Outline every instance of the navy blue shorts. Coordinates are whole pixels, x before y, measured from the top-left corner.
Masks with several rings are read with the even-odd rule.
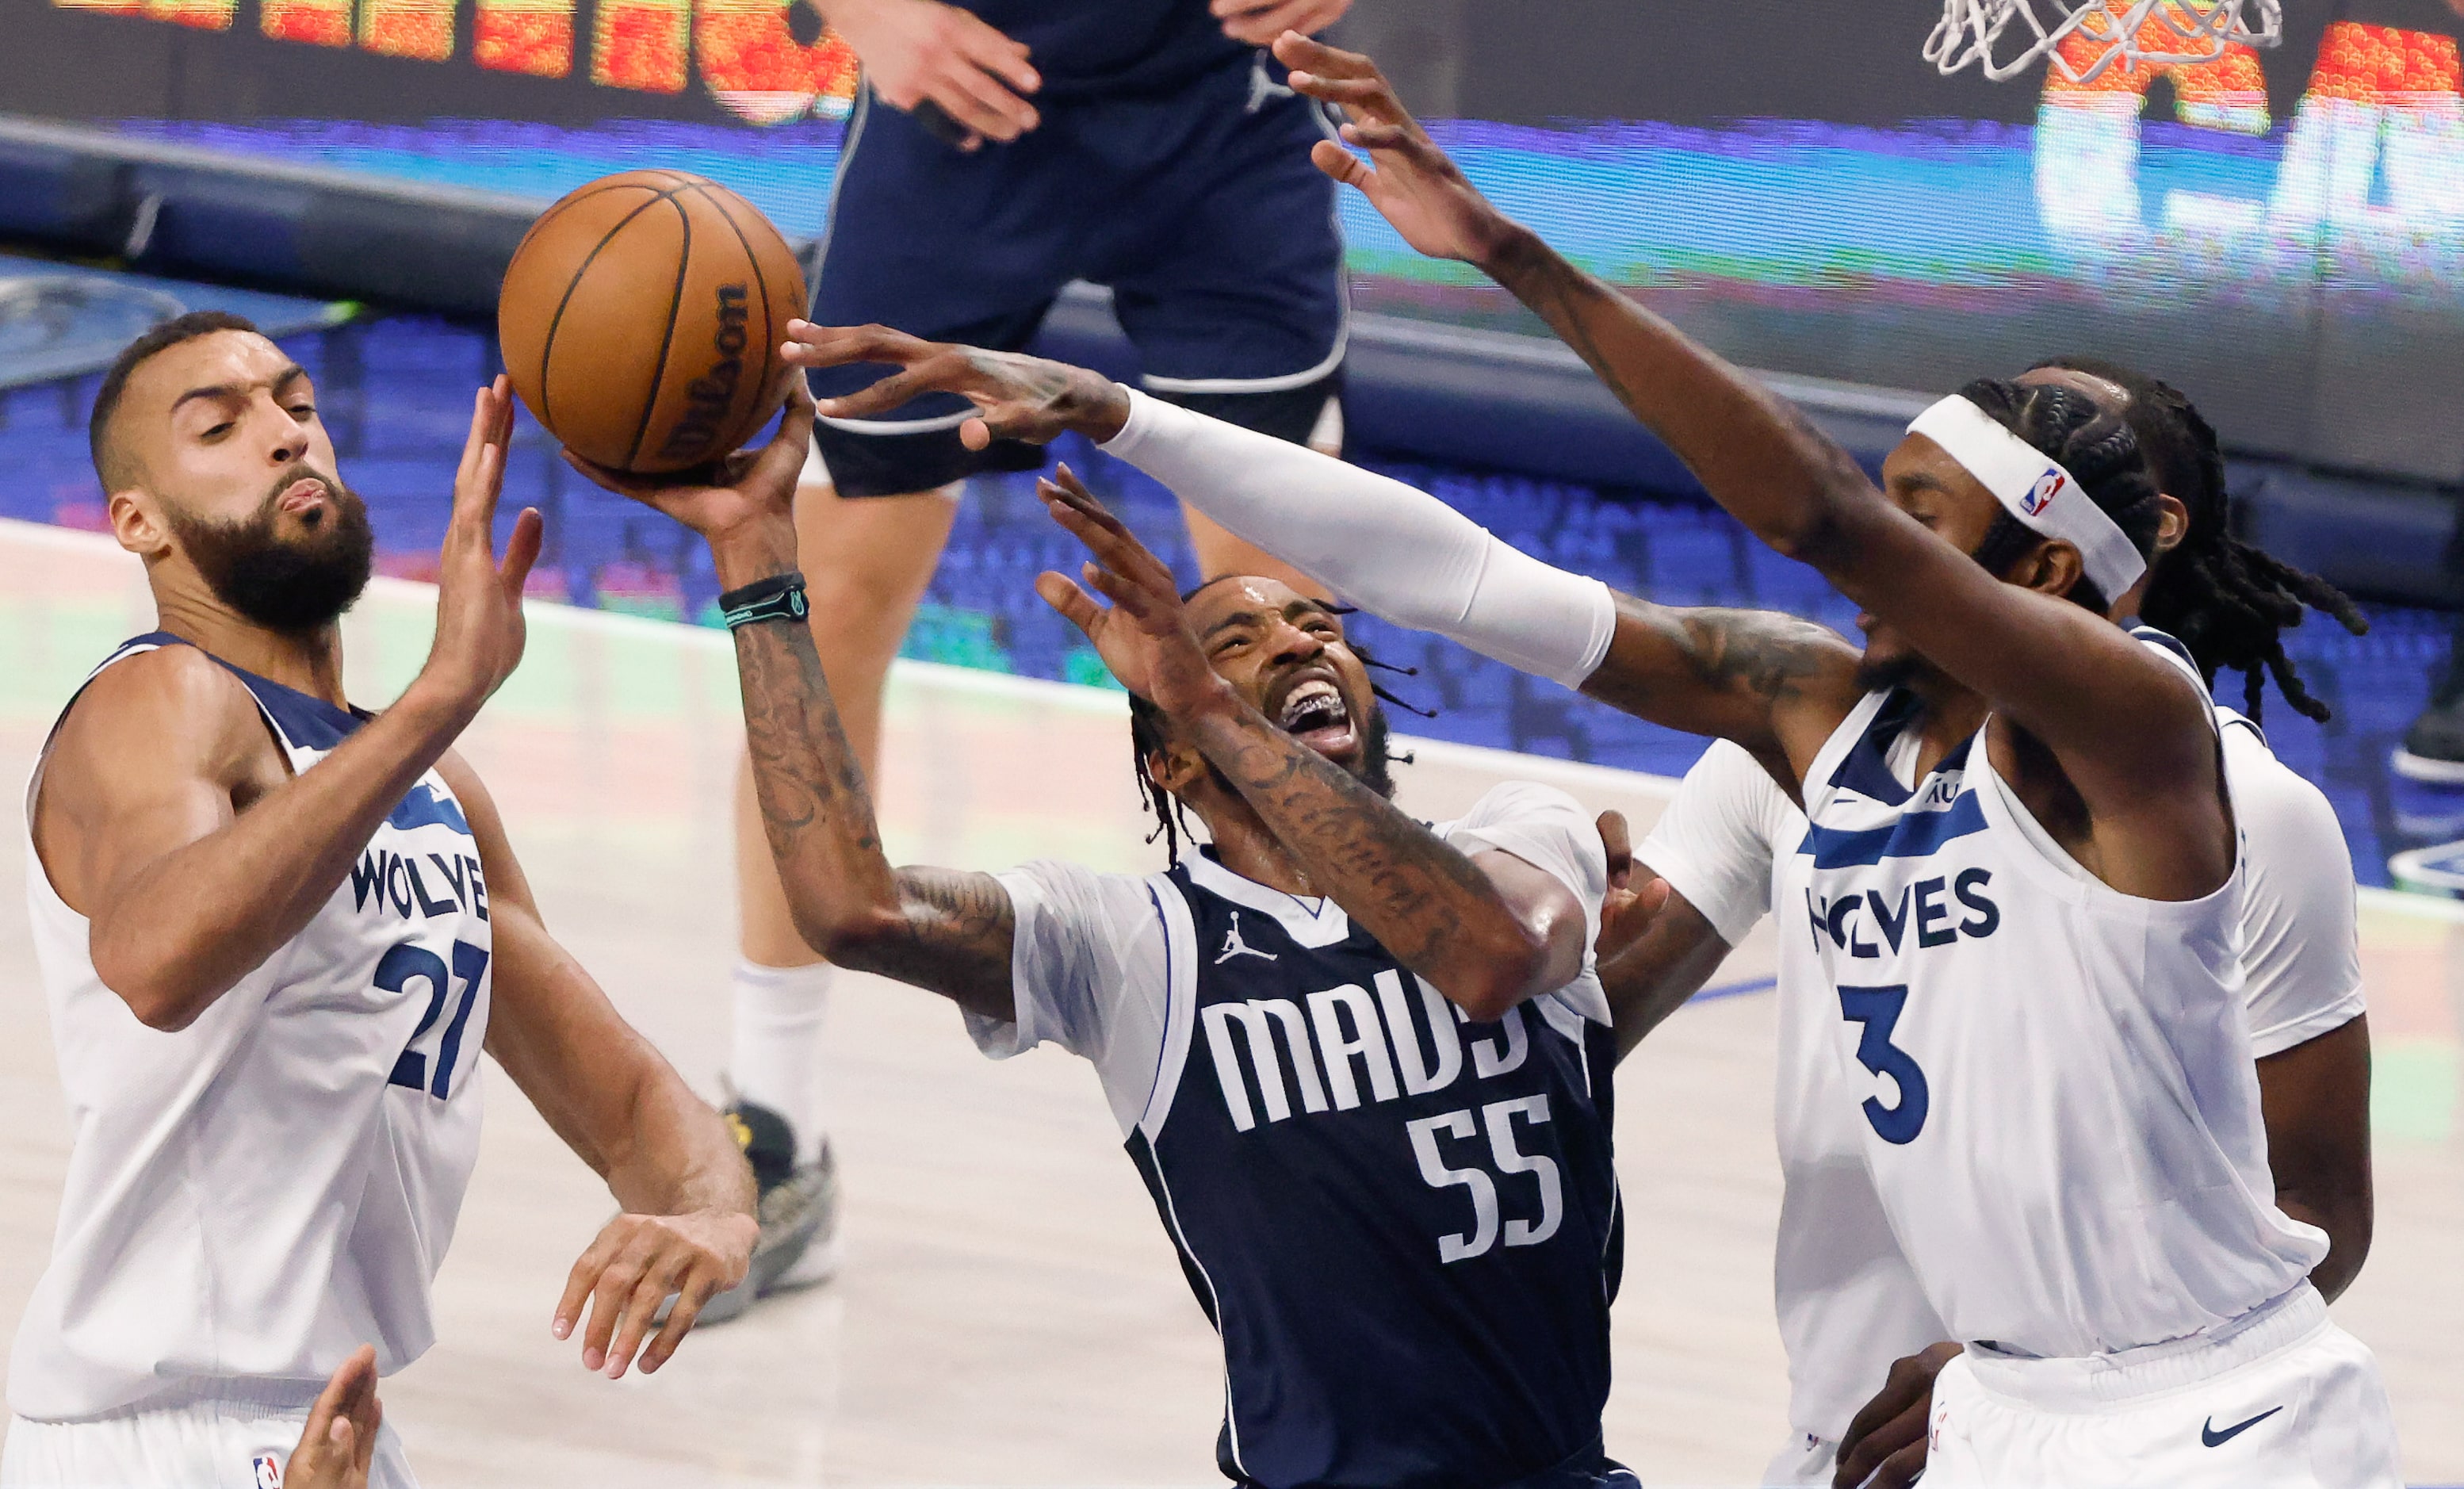
[[[1147,390],[1290,439],[1305,439],[1338,383],[1347,306],[1332,183],[1307,159],[1309,145],[1331,132],[1317,104],[1282,87],[1283,69],[1260,53],[1159,96],[1040,101],[1042,125],[1015,142],[962,154],[865,91],[849,127],[816,276],[812,319],[823,324],[882,323],[921,337],[1003,350],[1023,349],[1070,279],[1110,286],[1116,318],[1138,354]],[[853,497],[927,491],[979,471],[1036,469],[1044,451],[1006,441],[982,453],[964,450],[955,432],[970,407],[955,396],[932,395],[874,420],[824,422],[815,440],[839,495]],[[827,398],[866,386],[888,369],[856,366],[815,374],[815,393]]]

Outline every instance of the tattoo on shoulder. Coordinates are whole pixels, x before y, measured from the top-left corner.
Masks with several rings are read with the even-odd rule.
[[[1739,690],[1774,702],[1799,693],[1805,682],[1855,662],[1845,640],[1822,626],[1784,613],[1749,609],[1679,608],[1631,602],[1620,606],[1624,618],[1640,622],[1679,655],[1699,683],[1720,690]]]
[[[1789,615],[1750,610],[1680,611],[1679,620],[1686,640],[1685,653],[1701,679],[1720,687],[1743,686],[1757,695],[1775,698],[1793,692],[1801,680],[1818,674],[1837,657],[1840,638],[1823,627]]]

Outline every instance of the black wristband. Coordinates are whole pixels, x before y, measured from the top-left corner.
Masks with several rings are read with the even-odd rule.
[[[722,623],[729,630],[775,620],[803,620],[809,613],[805,581],[801,572],[792,570],[722,593],[716,600]]]

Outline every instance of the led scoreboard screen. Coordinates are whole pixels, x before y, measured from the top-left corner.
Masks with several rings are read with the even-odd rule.
[[[1485,189],[1597,274],[1650,293],[1651,303],[1731,357],[1776,370],[1932,391],[2068,350],[2136,361],[2191,389],[2238,449],[2436,483],[2464,479],[2464,0],[2292,0],[2282,47],[2167,69],[2116,67],[2082,87],[2043,67],[2004,84],[1937,77],[1917,53],[1939,6],[1928,0],[1358,0],[1339,37],[1380,53],[1437,137]],[[857,73],[856,58],[801,0],[13,0],[0,11],[0,106],[165,140],[549,198],[605,171],[658,164],[697,170],[742,189],[792,234],[820,232]],[[1343,208],[1359,308],[1516,330],[1535,325],[1472,271],[1419,258],[1354,198]]]

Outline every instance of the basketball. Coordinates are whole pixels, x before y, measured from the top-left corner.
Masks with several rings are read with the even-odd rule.
[[[804,312],[806,294],[802,271],[783,238],[759,210],[735,192],[703,177],[668,170],[638,170],[608,176],[578,188],[550,207],[520,241],[506,273],[498,301],[498,333],[505,365],[519,400],[561,443],[593,463],[639,473],[671,473],[733,451],[756,432],[774,407],[767,401],[787,322]]]

